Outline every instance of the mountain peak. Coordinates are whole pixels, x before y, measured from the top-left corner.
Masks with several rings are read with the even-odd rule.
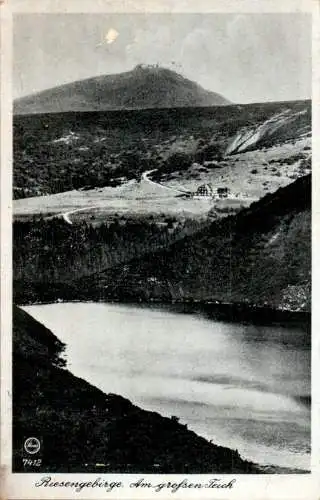
[[[231,103],[219,94],[204,89],[198,84],[184,77],[171,69],[162,67],[156,64],[152,65],[139,64],[130,71],[118,74],[104,75],[74,82],[50,89],[14,101],[14,114],[24,114],[79,111],[98,111],[134,109],[184,107],[205,107],[226,105]]]

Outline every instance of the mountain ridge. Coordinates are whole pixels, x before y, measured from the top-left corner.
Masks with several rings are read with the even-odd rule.
[[[204,89],[198,84],[167,68],[138,65],[132,70],[121,73],[98,76],[72,82],[38,92],[15,100],[14,105],[14,114],[32,114],[56,112],[89,111],[99,111],[130,109],[166,108],[177,107],[197,107],[220,106],[231,104],[228,100],[218,93]]]

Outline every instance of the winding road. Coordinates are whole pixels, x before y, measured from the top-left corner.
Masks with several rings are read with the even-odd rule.
[[[180,190],[163,185],[153,181],[148,177],[151,173],[156,171],[156,169],[152,169],[154,170],[145,171],[142,173],[140,182],[145,182],[152,185],[162,189],[166,189],[173,192],[180,194],[186,194],[186,191]],[[74,214],[79,212],[97,208],[101,208],[101,204],[97,205],[89,205],[62,213],[60,215],[64,220],[68,224],[72,225],[72,220],[71,222],[70,216]],[[117,188],[120,190],[128,186],[128,182]]]

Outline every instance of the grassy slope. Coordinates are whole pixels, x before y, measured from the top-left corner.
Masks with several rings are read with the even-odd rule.
[[[65,113],[18,116],[14,116],[14,198],[21,198],[62,192],[87,186],[98,186],[117,185],[120,176],[127,179],[140,178],[141,171],[162,167],[163,161],[176,151],[182,151],[188,154],[191,166],[193,161],[199,161],[199,154],[205,160],[209,160],[208,145],[219,144],[224,150],[240,130],[255,127],[284,110],[293,115],[297,115],[295,128],[289,127],[274,137],[273,141],[295,140],[301,131],[305,129],[310,130],[310,102],[270,103],[237,106],[201,108],[146,109],[130,111],[117,111],[86,113]],[[183,173],[178,182],[184,182],[190,173],[200,177],[198,171]],[[304,110],[308,111],[304,114],[298,114]]]
[[[204,473],[239,473],[258,472],[258,468],[252,464],[241,459],[238,453],[226,448],[215,446],[180,424],[176,420],[163,417],[156,413],[141,410],[122,397],[112,394],[107,395],[59,366],[64,364],[60,357],[63,346],[52,333],[20,309],[15,307],[13,319],[14,344],[13,352],[13,467],[15,472],[23,471],[21,460],[23,443],[26,436],[36,436],[42,440],[42,466],[35,471],[42,471],[131,472]],[[96,463],[109,464],[97,470]]]
[[[168,250],[149,255],[142,259],[133,261],[124,268],[116,268],[79,283],[79,289],[100,290],[101,297],[105,297],[107,285],[109,295],[124,299],[134,299],[183,300],[191,298],[197,300],[218,300],[234,302],[247,302],[297,310],[310,310],[311,250],[311,176],[308,175],[264,198],[236,216],[212,223],[209,227],[198,233],[172,245]]]

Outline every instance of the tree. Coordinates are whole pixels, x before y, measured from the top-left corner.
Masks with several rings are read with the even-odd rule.
[[[170,173],[176,171],[183,170],[187,170],[192,164],[192,158],[188,154],[181,152],[176,152],[169,156],[168,158],[164,165],[163,169],[166,173]]]
[[[206,146],[204,146],[197,150],[195,154],[195,161],[201,163],[205,161],[211,161],[215,160],[219,161],[223,158],[223,154],[221,145],[217,143],[213,144],[210,144]]]

